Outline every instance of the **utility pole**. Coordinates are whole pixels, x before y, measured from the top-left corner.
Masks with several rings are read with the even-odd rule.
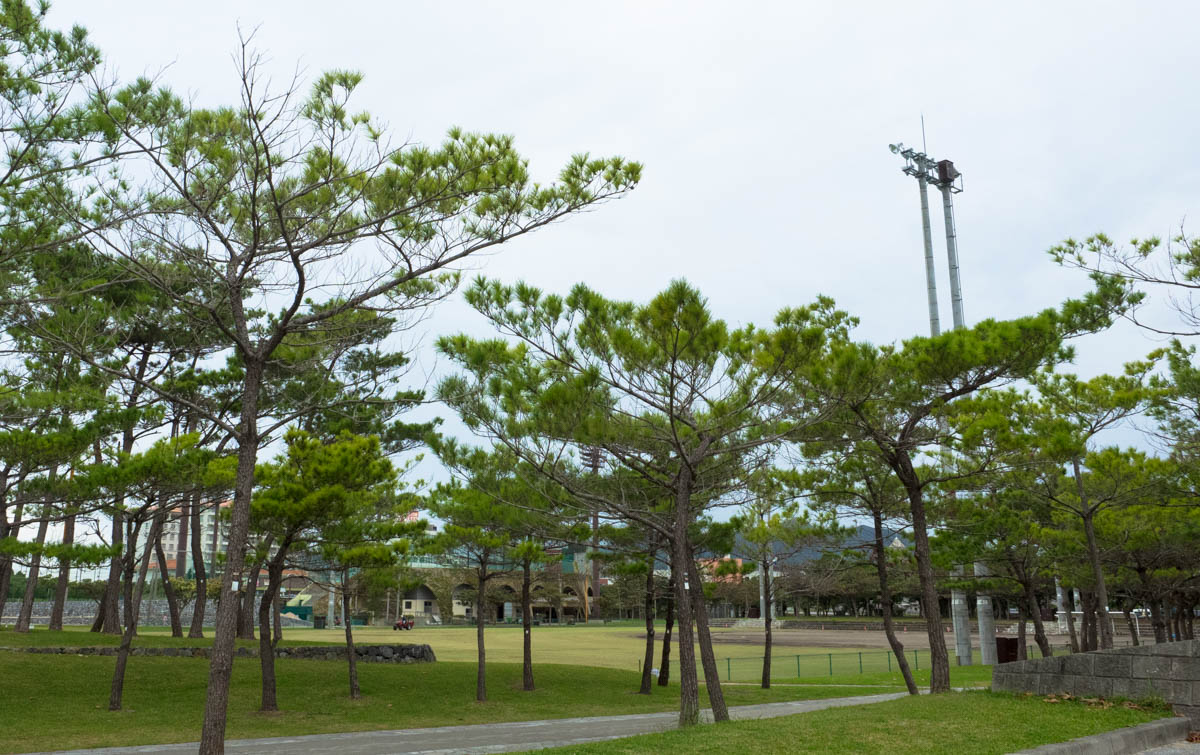
[[[940,332],[927,186],[932,184],[938,188],[942,195],[950,279],[953,327],[957,329],[965,327],[959,271],[956,230],[953,217],[952,194],[962,192],[961,175],[950,160],[935,160],[925,153],[899,143],[890,145],[889,150],[905,159],[904,173],[917,179],[920,194],[930,328],[931,336],[936,337]],[[951,614],[958,665],[972,665],[968,598],[964,590],[951,590]],[[994,630],[990,597],[977,594],[977,607],[981,636],[981,649],[984,663],[995,661]],[[986,565],[975,563],[976,576],[986,576]],[[961,565],[953,569],[955,576],[961,576],[966,572]]]

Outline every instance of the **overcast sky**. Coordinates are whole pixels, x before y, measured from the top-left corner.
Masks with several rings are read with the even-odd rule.
[[[571,153],[619,154],[645,163],[644,180],[630,196],[508,245],[480,266],[486,274],[562,292],[581,280],[612,297],[646,300],[675,277],[686,277],[708,296],[715,312],[733,323],[766,323],[778,309],[826,294],[863,320],[859,337],[885,343],[928,332],[917,188],[887,144],[921,145],[920,115],[924,114],[930,154],[954,160],[964,175],[965,192],[955,198],[967,322],[1028,314],[1085,290],[1083,276],[1055,268],[1045,249],[1067,237],[1104,231],[1119,239],[1172,232],[1200,204],[1199,49],[1200,5],[1182,2],[931,3],[401,2],[204,2],[56,0],[51,24],[86,26],[117,77],[151,74],[205,106],[236,102],[238,80],[231,56],[241,27],[270,58],[274,78],[282,86],[299,64],[311,76],[331,67],[358,69],[367,75],[356,103],[387,124],[395,138],[436,143],[450,126],[514,134],[538,177],[552,178]],[[1089,374],[1118,368],[1156,345],[1129,326],[1080,343],[1079,371]],[[431,335],[483,326],[456,298],[428,321]],[[944,242],[935,203],[934,231],[943,324],[951,322]]]

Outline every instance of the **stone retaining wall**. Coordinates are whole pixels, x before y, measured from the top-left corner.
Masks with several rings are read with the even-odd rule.
[[[99,604],[92,600],[66,600],[64,604],[64,615],[63,622],[65,626],[87,626],[92,624]],[[140,606],[139,626],[170,626],[168,602],[165,598],[143,599]],[[32,623],[36,626],[47,625],[53,605],[52,601],[34,601],[32,608]],[[8,624],[16,622],[22,601],[10,599],[6,604],[0,622]],[[206,604],[204,626],[215,625],[216,601],[208,600]],[[312,627],[312,621],[304,621],[283,616],[281,624],[285,627]],[[195,607],[190,603],[181,609],[181,620],[185,629],[190,624]],[[119,604],[119,615],[123,615],[123,599]],[[257,623],[257,601],[254,614]]]
[[[1171,705],[1177,714],[1186,716],[1200,729],[1200,640],[1186,641],[1115,649],[1002,664],[994,666],[992,688],[998,691],[1029,692],[1041,695],[1066,693],[1086,697],[1116,697],[1134,699],[1157,696]]]
[[[355,645],[359,662],[407,663],[424,662],[436,662],[436,657],[428,644],[395,644],[391,645]],[[275,649],[275,657],[317,660],[346,660],[346,653],[344,647],[326,645],[322,646],[280,646]],[[43,654],[60,654],[116,656],[118,648],[114,646],[100,647],[12,647],[0,648],[4,651]],[[190,657],[208,658],[211,649],[207,647],[133,647],[130,655],[139,656]],[[235,652],[237,657],[259,657],[258,648],[238,647]]]

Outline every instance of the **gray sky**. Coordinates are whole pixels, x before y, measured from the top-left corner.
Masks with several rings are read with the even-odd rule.
[[[715,313],[733,323],[768,323],[776,311],[826,293],[862,320],[859,337],[885,343],[928,332],[917,189],[887,144],[921,145],[920,115],[926,118],[929,153],[954,160],[966,179],[956,207],[967,323],[1030,314],[1086,289],[1084,276],[1055,268],[1044,250],[1066,237],[1104,231],[1116,238],[1171,234],[1200,203],[1200,100],[1194,95],[1200,67],[1200,4],[1180,2],[826,3],[602,2],[343,2],[210,0],[202,4],[152,0],[55,0],[51,25],[85,25],[115,74],[126,80],[148,73],[205,106],[236,103],[238,82],[232,58],[240,29],[253,32],[280,87],[300,65],[310,77],[335,66],[365,73],[356,104],[390,126],[394,138],[437,143],[450,126],[514,134],[538,177],[551,180],[571,153],[619,154],[645,163],[644,180],[630,196],[511,244],[478,264],[482,273],[559,292],[582,280],[610,297],[645,301],[675,277],[686,277],[708,296]],[[1080,343],[1079,372],[1113,371],[1157,344],[1125,324]],[[455,297],[429,318],[426,337],[487,327]],[[951,320],[941,219],[935,203],[934,228],[942,322]],[[438,371],[427,348],[418,356],[425,375]],[[1117,431],[1107,442],[1135,442],[1130,431]]]
[[[299,63],[311,75],[335,66],[366,73],[358,104],[391,127],[394,137],[435,143],[449,126],[514,134],[537,175],[550,179],[574,151],[622,155],[645,163],[644,182],[628,197],[509,245],[481,265],[486,274],[562,292],[580,280],[613,297],[645,300],[676,277],[686,277],[709,297],[716,314],[736,323],[767,323],[777,309],[827,294],[863,321],[859,336],[882,343],[928,332],[916,187],[887,143],[921,144],[920,115],[925,114],[930,154],[955,160],[966,181],[956,205],[967,322],[1029,314],[1085,289],[1082,275],[1056,269],[1044,251],[1059,240],[1103,230],[1117,238],[1171,233],[1199,203],[1200,142],[1197,138],[1200,5],[1181,2],[836,3],[496,2],[205,2],[57,0],[51,23],[85,25],[117,74],[126,79],[149,72],[203,104],[233,103],[238,85],[232,58],[239,28],[253,30],[281,86]],[[1081,343],[1080,372],[1112,371],[1155,345],[1128,326]],[[483,327],[458,300],[442,307],[428,323],[431,335]],[[940,215],[933,216],[943,324],[951,321]]]

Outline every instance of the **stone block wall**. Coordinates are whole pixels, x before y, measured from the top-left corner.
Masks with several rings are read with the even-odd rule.
[[[65,626],[86,626],[92,624],[99,604],[92,600],[66,600],[64,604],[64,615],[63,622]],[[168,602],[164,597],[152,600],[144,599],[140,605],[139,626],[170,626]],[[34,601],[32,609],[32,623],[36,626],[43,626],[48,623],[53,605],[51,601]],[[0,618],[0,624],[13,624],[17,620],[22,601],[10,599],[4,606],[3,614]],[[208,600],[206,606],[204,625],[210,627],[215,625],[216,601]],[[312,621],[303,621],[283,616],[281,624],[285,627],[312,627]],[[181,609],[181,620],[185,630],[191,622],[194,606],[190,603]],[[123,611],[123,600],[119,600],[119,613]],[[258,614],[256,601],[255,614],[256,623]]]
[[[394,644],[390,645],[355,645],[358,662],[402,663],[437,662],[434,653],[428,644]],[[280,646],[275,649],[276,658],[343,661],[347,658],[345,648],[333,645],[311,646]],[[0,647],[0,651],[48,654],[116,656],[118,648],[111,646],[98,647]],[[208,658],[210,653],[209,647],[132,647],[130,653],[134,656],[187,657]],[[259,657],[258,648],[238,647],[235,652],[236,657]]]
[[[993,670],[992,690],[1044,695],[1068,693],[1076,696],[1138,699],[1157,696],[1171,705],[1177,714],[1186,716],[1200,729],[1200,639],[1052,657],[997,665]]]

